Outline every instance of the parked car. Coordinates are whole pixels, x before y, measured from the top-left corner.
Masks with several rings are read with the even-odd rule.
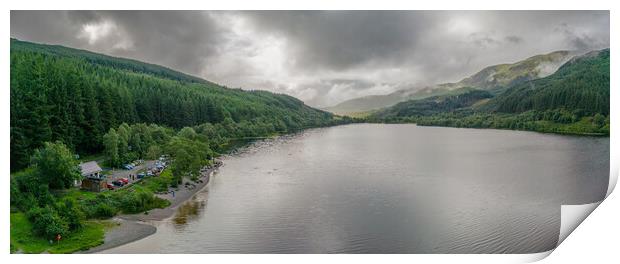
[[[116,180],[112,182],[113,185],[119,187],[125,186],[124,185],[124,183],[123,182],[119,180]]]
[[[112,184],[108,183],[106,185],[107,189],[112,190],[113,190],[117,187]]]
[[[126,164],[122,167],[128,170],[130,170],[134,168],[135,167],[130,164]]]
[[[124,185],[129,183],[129,180],[126,178],[117,179],[123,183]]]
[[[144,178],[146,175],[144,172],[139,173],[137,174],[137,178],[140,179]]]
[[[155,174],[151,171],[147,171],[146,173],[147,174],[145,175],[150,177],[154,175]]]

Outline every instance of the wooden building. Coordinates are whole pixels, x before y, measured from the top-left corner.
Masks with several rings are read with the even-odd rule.
[[[96,161],[92,161],[80,164],[81,174],[83,178],[81,184],[81,189],[97,192],[104,191],[107,187],[107,182],[104,176],[100,174],[102,170]]]

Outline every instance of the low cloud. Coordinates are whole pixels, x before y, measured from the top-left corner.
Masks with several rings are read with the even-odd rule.
[[[516,61],[533,55],[560,50],[588,50],[609,47],[609,11],[603,11],[11,11],[11,36],[22,40],[63,45],[141,60],[166,66],[229,86],[247,89],[263,89],[293,95],[314,106],[324,107],[359,96],[388,93],[404,87],[421,87],[435,83],[457,81],[489,65]]]

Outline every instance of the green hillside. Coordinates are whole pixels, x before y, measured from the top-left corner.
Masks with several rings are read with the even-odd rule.
[[[463,127],[515,129],[557,133],[609,135],[610,79],[610,50],[598,50],[572,59],[563,65],[553,74],[543,78],[523,82],[493,89],[499,93],[493,97],[490,93],[485,99],[480,93],[472,94],[479,96],[462,97],[470,93],[482,90],[458,89],[450,93],[464,90],[459,96],[451,95],[437,96],[424,99],[412,100],[381,110],[370,116],[369,120],[384,122],[412,122],[422,125],[429,125]]]
[[[324,110],[337,114],[346,114],[370,111],[370,110],[377,109],[392,105],[402,100],[401,94],[397,93],[392,93],[385,95],[374,95],[366,96],[345,101],[339,104],[332,107],[324,108]]]
[[[246,91],[239,89],[231,89],[160,66],[59,46],[37,44],[11,39],[10,64],[10,99],[11,170],[16,170],[27,166],[34,149],[41,147],[45,141],[61,141],[80,154],[96,153],[102,151],[102,136],[111,128],[115,128],[124,123],[153,123],[177,129],[206,123],[217,124],[227,121],[240,124],[249,131],[275,131],[279,132],[292,131],[302,128],[328,125],[335,122],[332,114],[306,106],[303,102],[290,96],[262,91]]]
[[[553,73],[564,63],[570,59],[572,53],[568,51],[557,51],[548,54],[538,55],[531,57],[519,62],[510,64],[502,64],[488,67],[475,74],[456,83],[457,87],[469,86],[496,92],[512,85],[547,76]]]
[[[557,72],[550,76],[516,85],[510,88],[506,92],[499,95],[490,102],[488,109],[499,112],[512,113],[518,113],[533,110],[539,111],[560,108],[584,112],[584,114],[598,114],[609,115],[610,99],[610,49],[604,50],[591,52],[583,56],[577,57],[563,65]]]
[[[35,52],[60,57],[71,58],[75,58],[86,61],[93,64],[138,72],[149,74],[169,79],[188,82],[211,83],[203,79],[189,75],[161,66],[124,58],[114,57],[85,50],[75,49],[57,45],[47,45],[11,39],[11,51],[24,51]]]
[[[325,108],[325,110],[335,113],[342,114],[374,110],[391,106],[403,101],[421,99],[428,97],[441,95],[460,88],[469,87],[490,91],[495,94],[503,92],[506,87],[530,80],[548,76],[557,70],[560,66],[571,58],[574,54],[568,51],[558,51],[546,54],[537,55],[515,63],[505,64],[501,64],[487,67],[473,75],[462,80],[456,83],[447,83],[421,88],[415,88],[400,90],[390,94],[369,96],[348,100],[331,107]]]
[[[427,116],[447,112],[455,111],[462,108],[469,107],[481,101],[487,100],[493,96],[490,92],[471,88],[462,88],[443,95],[429,97],[422,99],[405,101],[388,108],[382,109],[373,114],[373,116],[380,119],[406,117],[411,116]]]

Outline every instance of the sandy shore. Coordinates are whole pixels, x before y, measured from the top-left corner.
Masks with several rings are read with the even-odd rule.
[[[219,167],[215,167],[207,170],[201,174],[198,183],[191,182],[193,185],[186,187],[185,182],[176,189],[170,189],[170,191],[174,190],[174,198],[171,192],[164,194],[158,194],[157,196],[170,201],[171,205],[165,208],[152,210],[147,213],[126,215],[120,215],[113,220],[119,223],[119,225],[108,230],[105,235],[104,244],[78,253],[94,253],[109,249],[148,237],[156,232],[156,227],[148,223],[148,221],[160,221],[171,217],[175,214],[177,207],[188,200],[199,191],[207,186],[213,174]]]

